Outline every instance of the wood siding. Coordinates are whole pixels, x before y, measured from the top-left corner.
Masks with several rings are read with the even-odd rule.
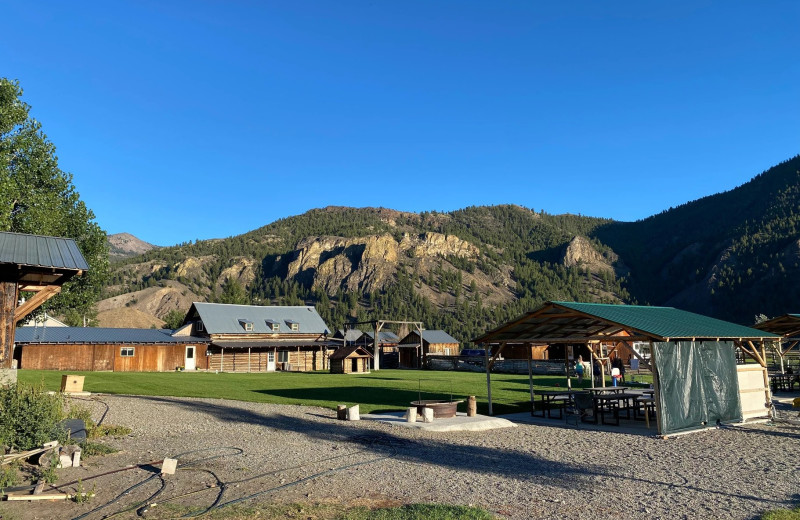
[[[279,352],[269,348],[253,348],[248,352],[247,348],[239,349],[218,349],[214,348],[208,357],[209,369],[230,372],[268,372],[268,356],[270,351],[275,352],[275,370],[285,370],[284,362],[279,362]],[[325,370],[328,366],[328,359],[329,351],[321,348],[301,350],[288,350],[288,369],[292,371],[306,371]]]
[[[186,344],[148,344],[144,345],[124,344],[90,344],[40,345],[28,344],[15,347],[21,350],[20,369],[43,370],[106,371],[156,372],[173,371],[178,367],[183,367],[185,363],[186,346],[195,346],[196,369],[206,369],[206,344]],[[134,356],[121,356],[121,350],[134,348]]]

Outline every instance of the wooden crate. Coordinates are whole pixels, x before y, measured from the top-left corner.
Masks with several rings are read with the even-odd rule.
[[[74,392],[82,392],[84,383],[84,376],[76,375],[62,375],[61,388],[61,392],[65,392],[69,393]]]

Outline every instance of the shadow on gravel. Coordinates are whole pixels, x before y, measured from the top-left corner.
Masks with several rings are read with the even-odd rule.
[[[125,396],[127,398],[168,404],[211,416],[226,422],[255,425],[292,432],[317,440],[335,443],[355,443],[376,454],[398,459],[406,463],[430,464],[458,471],[469,471],[490,474],[559,487],[569,491],[582,492],[600,485],[607,486],[611,481],[620,485],[652,486],[664,492],[680,489],[755,502],[764,508],[789,506],[785,501],[766,499],[760,496],[726,491],[724,481],[717,490],[690,484],[688,478],[675,475],[676,481],[636,477],[636,467],[625,470],[605,464],[574,464],[539,457],[531,453],[481,446],[466,446],[432,438],[412,439],[390,433],[364,429],[360,423],[335,421],[335,412],[331,412],[329,421],[276,414],[260,413],[242,409],[233,402],[226,404],[147,396]],[[478,444],[491,432],[463,432],[464,438],[470,434]],[[309,416],[321,417],[318,412],[308,412]]]

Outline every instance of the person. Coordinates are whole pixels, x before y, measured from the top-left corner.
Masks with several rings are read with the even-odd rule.
[[[578,380],[578,384],[582,383],[583,378],[584,374],[584,367],[583,363],[582,356],[579,355],[578,359],[575,364],[575,370]]]
[[[612,362],[612,368],[618,368],[620,375],[620,382],[623,383],[625,382],[625,368],[624,363],[619,356],[615,356]]]
[[[593,384],[596,388],[602,386],[602,379],[601,381],[602,374],[600,362],[598,359],[595,359],[593,366],[593,370],[594,380]]]

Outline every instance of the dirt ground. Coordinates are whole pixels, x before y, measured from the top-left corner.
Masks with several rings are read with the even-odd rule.
[[[104,441],[120,450],[117,454],[87,458],[81,468],[59,469],[59,490],[73,492],[78,486],[97,495],[88,502],[0,502],[1,520],[168,517],[176,511],[198,513],[259,504],[334,504],[393,505],[422,502],[480,506],[503,518],[596,518],[718,518],[751,519],[770,509],[800,504],[800,428],[795,426],[755,425],[730,427],[667,439],[567,427],[557,420],[551,425],[530,425],[480,432],[429,432],[399,428],[370,421],[344,422],[335,420],[335,412],[327,409],[203,399],[120,396],[96,396],[92,406],[104,423],[131,426],[131,435]],[[163,457],[178,458],[178,473],[161,478],[158,472]],[[315,518],[306,512],[296,518]]]

